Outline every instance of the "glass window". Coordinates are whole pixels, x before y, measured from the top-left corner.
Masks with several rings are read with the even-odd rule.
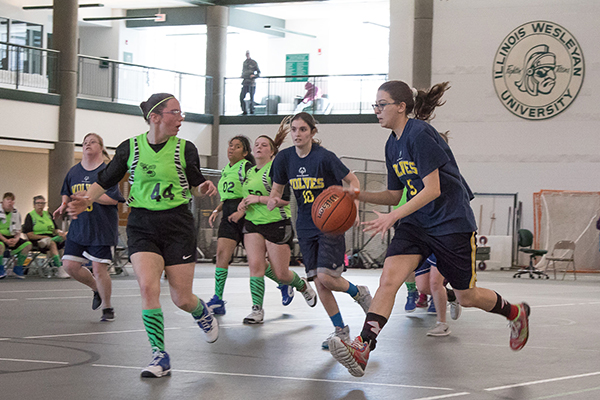
[[[9,19],[0,17],[0,42],[8,42],[8,27]],[[0,44],[0,69],[4,69],[4,70],[8,69],[8,55],[7,46]]]
[[[39,24],[34,24],[22,21],[11,20],[9,33],[10,35],[10,43],[35,47],[42,47],[43,26]],[[11,62],[11,68],[20,70],[24,73],[41,74],[42,68],[42,55],[39,50],[27,49],[17,49],[18,57],[12,57]]]

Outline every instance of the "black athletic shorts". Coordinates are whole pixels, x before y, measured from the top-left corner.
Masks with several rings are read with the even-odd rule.
[[[237,211],[238,206],[242,199],[243,198],[238,199],[228,199],[223,202],[222,211],[222,217],[218,231],[218,238],[227,238],[235,241],[239,244],[243,238],[243,229],[245,221],[245,218],[241,218],[237,223],[229,222],[229,216]]]
[[[161,211],[153,211],[141,208],[132,208],[127,224],[128,250],[130,256],[138,252],[152,252],[162,256],[166,266],[191,263],[196,261],[197,249],[195,226],[193,216],[186,203],[173,209]]]
[[[397,255],[420,254],[423,261],[433,253],[437,260],[437,269],[448,281],[454,289],[463,290],[474,287],[476,280],[475,258],[476,250],[476,232],[459,233],[437,236],[428,235],[423,228],[405,223],[401,223],[396,226],[395,233],[386,253],[386,258]]]
[[[247,220],[245,222],[244,229],[244,233],[258,233],[264,237],[268,241],[275,244],[281,245],[285,244],[292,245],[294,234],[290,219],[283,220],[267,224],[257,225]]]

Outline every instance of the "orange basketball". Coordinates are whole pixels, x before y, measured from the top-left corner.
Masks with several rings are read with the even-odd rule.
[[[315,200],[312,206],[311,212],[313,221],[318,229],[325,233],[333,235],[341,235],[352,226],[356,218],[357,210],[354,201],[349,193],[344,191],[338,187],[330,187],[322,192]]]

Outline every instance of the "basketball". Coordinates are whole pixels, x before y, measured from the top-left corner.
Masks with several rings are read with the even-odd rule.
[[[330,187],[322,192],[314,201],[311,212],[313,221],[318,229],[325,233],[333,235],[340,235],[347,231],[355,222],[357,211],[354,201],[349,193],[344,191],[338,187]]]

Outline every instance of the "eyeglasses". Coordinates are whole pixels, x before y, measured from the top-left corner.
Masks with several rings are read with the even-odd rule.
[[[94,140],[89,140],[91,141],[83,142],[82,145],[84,146],[88,145],[99,144],[99,142]]]
[[[382,102],[380,103],[372,104],[372,106],[375,112],[382,112],[387,105],[394,104],[399,104],[395,102],[393,103]]]
[[[167,114],[171,114],[177,117],[177,116],[181,116],[181,118],[185,118],[185,113],[180,110],[173,110],[169,111],[162,111],[162,113]]]

